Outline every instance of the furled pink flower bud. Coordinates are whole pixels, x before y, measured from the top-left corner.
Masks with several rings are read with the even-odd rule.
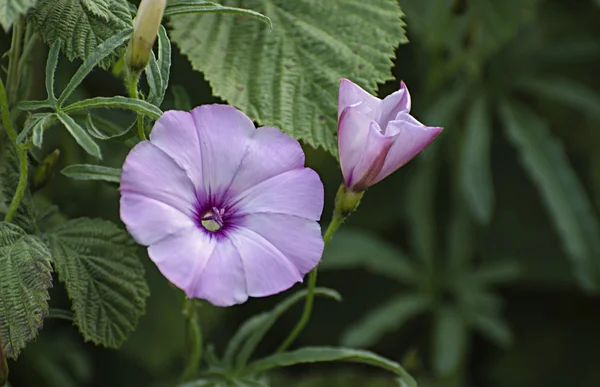
[[[128,48],[127,59],[128,66],[137,71],[144,69],[147,65],[152,48],[156,39],[166,5],[166,0],[141,0],[135,20],[133,34]]]
[[[435,139],[444,128],[425,126],[410,115],[411,98],[403,81],[399,90],[381,100],[371,95],[349,80],[342,79],[339,90],[338,101],[338,144],[340,160],[345,184],[351,192],[360,192],[383,179],[410,161]]]

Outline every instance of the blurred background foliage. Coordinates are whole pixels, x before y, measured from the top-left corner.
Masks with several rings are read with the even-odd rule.
[[[318,298],[312,320],[296,345],[351,345],[372,349],[405,365],[423,387],[468,386],[512,387],[553,386],[588,387],[600,385],[600,298],[600,228],[597,221],[600,202],[600,77],[600,6],[594,0],[401,0],[410,44],[399,46],[394,71],[395,80],[379,87],[382,97],[396,90],[400,80],[405,80],[412,92],[414,116],[429,125],[445,126],[445,132],[416,160],[367,192],[360,208],[333,239],[325,255],[318,283],[341,291],[343,303]],[[12,386],[163,386],[179,374],[186,347],[180,292],[168,284],[148,259],[143,258],[151,291],[146,313],[135,332],[119,352],[84,344],[68,321],[47,319],[38,340],[27,347],[19,361],[10,364]],[[118,221],[118,188],[104,183],[73,181],[58,173],[37,197],[55,202],[66,215],[98,217]],[[392,386],[388,377],[366,366],[328,365],[292,367],[274,375],[274,386]],[[174,47],[172,79],[164,109],[217,102],[203,78]],[[278,296],[226,309],[202,308],[205,337],[219,351],[246,317],[277,304]],[[320,173],[326,188],[325,224],[331,212],[333,196],[342,179],[336,161],[328,153],[307,148],[307,163]],[[74,163],[93,162],[64,131],[54,130],[48,133],[41,155],[60,148],[60,168]],[[95,71],[79,90],[81,98],[123,94],[123,85],[109,72]],[[269,353],[281,342],[299,315],[299,306],[280,320],[258,352]],[[32,79],[37,88],[33,99],[44,96],[43,71],[47,48],[40,43]],[[105,164],[119,168],[128,148],[119,143],[106,143],[103,148]],[[62,59],[56,82],[63,87],[77,67]],[[54,305],[70,308],[63,286],[57,282],[51,293]],[[0,35],[3,52],[7,47],[6,35]],[[123,124],[132,119],[123,112]]]

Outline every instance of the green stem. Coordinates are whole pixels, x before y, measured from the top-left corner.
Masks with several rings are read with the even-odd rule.
[[[74,315],[72,311],[56,308],[49,308],[49,312],[46,318],[52,319],[60,319],[64,320],[73,321]]]
[[[22,33],[23,19],[19,17],[15,23],[14,22],[9,56],[9,61],[7,75],[7,88],[8,99],[12,105],[16,101],[18,88],[20,80],[18,77],[19,71],[19,62],[21,54],[21,48],[23,35]]]
[[[307,294],[302,315],[300,319],[290,334],[277,350],[276,353],[280,353],[284,351],[289,347],[302,331],[308,322],[311,316],[314,299],[314,292],[317,281],[317,275],[318,265],[309,273],[308,284],[308,294]],[[326,230],[323,238],[324,240],[324,245],[326,246],[333,235],[343,222],[345,218],[336,211],[331,222]]]
[[[188,332],[188,337],[191,337],[192,344],[186,368],[183,375],[183,381],[188,381],[194,378],[198,369],[200,363],[202,359],[202,351],[203,341],[201,329],[199,323],[198,306],[195,300],[186,298],[184,301],[184,314],[187,318]]]
[[[17,143],[17,133],[14,128],[11,121],[5,87],[1,79],[0,80],[0,110],[2,117],[2,122],[10,139],[14,145],[16,149],[19,161],[19,169],[20,173],[18,185],[4,220],[9,223],[13,218],[23,197],[27,184],[27,169],[28,165],[26,151],[19,147]]]
[[[128,88],[129,94],[131,98],[139,99],[138,86],[139,79],[142,72],[136,71],[131,71],[129,74],[129,81]],[[137,117],[138,135],[141,141],[148,140],[145,134],[144,125],[144,118],[142,114],[138,114]]]

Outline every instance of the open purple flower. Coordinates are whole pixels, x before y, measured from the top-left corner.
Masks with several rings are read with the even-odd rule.
[[[166,278],[184,291],[188,297],[205,299],[217,306],[228,306],[246,301],[248,296],[261,297],[285,291],[319,263],[324,246],[318,221],[323,209],[323,186],[317,174],[304,166],[304,154],[298,142],[274,127],[255,128],[251,120],[237,109],[224,105],[204,105],[190,112],[168,111],[157,121],[148,141],[141,142],[132,149],[124,164],[121,179],[121,218],[138,243],[148,246],[149,255]]]
[[[435,139],[442,130],[442,127],[426,127],[410,115],[411,98],[403,81],[399,90],[381,100],[371,95],[349,80],[343,78],[339,87],[338,104],[338,145],[341,165],[346,187],[353,192],[360,192],[383,179],[410,161]]]

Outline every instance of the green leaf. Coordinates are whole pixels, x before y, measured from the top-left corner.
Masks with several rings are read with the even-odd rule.
[[[590,115],[596,119],[600,118],[600,95],[594,90],[579,83],[573,81],[567,78],[552,76],[547,77],[527,78],[514,82],[519,89],[532,93],[541,98],[552,100]]]
[[[90,135],[95,138],[101,140],[118,140],[125,141],[136,135],[133,129],[135,126],[135,122],[124,130],[116,124],[110,121],[104,119],[98,116],[92,116],[92,114],[88,114],[88,118],[84,124]],[[105,134],[103,131],[99,130],[99,127],[103,129],[110,134]],[[136,144],[131,144],[132,146]]]
[[[3,344],[6,356],[15,360],[26,344],[37,336],[37,332],[41,327],[44,317],[48,312],[47,300],[49,299],[48,289],[52,284],[52,269],[49,252],[46,246],[36,237],[26,234],[24,230],[13,224],[0,222],[0,278],[0,340]]]
[[[72,113],[81,110],[100,108],[105,108],[126,109],[143,114],[153,119],[157,119],[162,115],[162,111],[157,107],[143,100],[120,96],[116,96],[112,97],[95,97],[75,102],[64,108],[63,111]]]
[[[61,106],[88,74],[108,56],[114,53],[114,51],[126,41],[130,39],[132,30],[129,28],[112,36],[94,49],[93,53],[87,57],[70,80],[58,99],[57,104]]]
[[[394,331],[400,329],[405,322],[428,309],[431,305],[431,300],[428,296],[418,293],[412,294],[401,294],[376,307],[374,310],[367,312],[361,320],[353,324],[343,333],[341,341],[344,346],[353,347],[368,347],[374,345],[386,334]]]
[[[183,86],[179,85],[172,85],[171,89],[174,99],[174,105],[177,110],[190,111],[192,107],[189,95]]]
[[[186,15],[171,18],[172,32],[171,37],[191,62],[195,70],[203,71],[213,90],[213,94],[242,110],[252,119],[264,125],[275,125],[292,136],[314,147],[320,146],[336,155],[337,95],[340,78],[349,78],[374,94],[377,83],[392,79],[390,71],[395,47],[407,41],[403,30],[402,13],[396,0],[374,0],[367,3],[354,0],[333,0],[318,2],[310,0],[253,0],[244,2],[245,6],[269,17],[274,25],[272,31],[251,18],[238,18],[222,14]],[[224,0],[223,6],[239,6],[238,0]]]
[[[23,101],[19,103],[18,108],[21,110],[25,111],[42,109],[47,108],[53,108],[53,107],[52,103],[47,100],[43,100],[45,101]]]
[[[62,174],[71,178],[79,180],[98,180],[116,183],[120,182],[121,169],[97,165],[81,164],[75,164],[65,167],[61,172]]]
[[[33,131],[32,139],[35,146],[41,147],[42,143],[44,129],[52,123],[56,118],[55,114],[49,113],[34,113],[29,116],[26,121],[23,130],[19,134],[17,141],[18,144],[21,144],[26,141],[30,133]]]
[[[327,362],[342,361],[366,364],[378,367],[394,373],[400,377],[409,386],[416,387],[417,385],[413,378],[397,363],[387,359],[368,351],[343,348],[325,347],[307,347],[297,350],[273,355],[262,359],[250,364],[247,370],[250,373],[256,373],[268,371],[274,368],[290,366],[304,363]]]
[[[91,155],[101,159],[100,149],[94,141],[87,133],[74,119],[63,112],[59,111],[55,114],[58,118],[64,125],[77,142],[85,151]]]
[[[7,33],[13,23],[20,15],[24,15],[31,8],[35,6],[37,0],[0,0],[0,24]]]
[[[69,60],[73,60],[77,58],[86,59],[96,51],[98,46],[116,34],[129,29],[134,25],[127,0],[39,0],[36,7],[29,14],[29,18],[40,33],[46,43],[52,45],[57,41]],[[102,61],[101,66],[106,67],[111,61]]]
[[[517,278],[520,272],[520,266],[517,262],[509,261],[501,261],[499,262],[492,262],[483,264],[472,272],[470,275],[471,280],[475,281],[475,282],[487,285],[498,284],[502,284],[513,281]]]
[[[54,91],[54,85],[55,73],[58,63],[58,58],[60,51],[60,43],[55,41],[52,45],[48,55],[46,67],[45,79],[45,83],[47,92],[47,99],[54,107],[56,104],[56,97]]]
[[[528,109],[514,102],[504,101],[501,105],[501,113],[508,138],[518,149],[523,165],[537,186],[541,194],[563,244],[565,251],[572,261],[579,284],[588,291],[598,291],[600,284],[600,229],[594,210],[582,185],[570,164],[561,143],[551,136],[546,123]]]
[[[481,224],[488,224],[492,217],[494,202],[494,189],[492,179],[491,161],[492,129],[491,119],[492,115],[488,108],[486,95],[480,95],[475,101],[467,115],[466,130],[460,163],[460,182],[465,204],[467,205],[475,219]]]
[[[506,347],[512,344],[513,340],[513,336],[506,322],[499,317],[482,314],[477,314],[471,321],[472,326],[476,329],[484,336],[501,347]]]
[[[223,6],[214,2],[198,0],[171,0],[165,9],[164,16],[166,17],[178,15],[198,13],[226,13],[254,17],[266,23],[271,27],[273,27],[269,18],[257,12],[250,9],[244,9],[240,8]]]
[[[146,75],[150,88],[150,92],[148,98],[148,102],[158,107],[162,104],[169,83],[171,62],[171,44],[165,29],[161,24],[158,34],[158,61],[152,52],[149,64],[145,70]]]
[[[343,229],[337,232],[325,249],[322,261],[320,265],[320,269],[344,269],[363,268],[374,274],[389,277],[398,281],[413,283],[419,280],[408,263],[409,259],[399,248],[365,231]]]
[[[86,340],[112,348],[119,347],[136,326],[139,318],[145,312],[145,298],[150,294],[145,280],[143,267],[135,253],[134,246],[128,234],[110,222],[96,219],[81,218],[62,223],[41,236],[50,248],[55,268],[58,273],[60,281],[64,283],[70,298],[73,302],[74,320]]]
[[[275,323],[280,316],[288,310],[288,309],[307,295],[307,290],[302,290],[290,296],[281,302],[272,310],[264,315],[264,317],[257,317],[252,323],[252,319],[241,327],[238,334],[231,340],[228,350],[231,353],[238,353],[235,361],[237,366],[241,367],[247,363],[256,348],[268,331]],[[335,300],[340,301],[342,297],[334,290],[323,288],[315,288],[315,295],[319,295],[326,296]],[[239,351],[235,348],[244,342]],[[260,318],[262,320],[260,324],[255,321]],[[252,330],[246,325],[250,325],[256,329]],[[225,355],[226,359],[232,357]],[[248,340],[244,340],[246,335]]]
[[[435,316],[433,336],[433,367],[436,373],[443,376],[450,374],[457,369],[464,360],[467,347],[468,332],[466,324],[456,310],[449,307],[443,307],[436,312]]]

